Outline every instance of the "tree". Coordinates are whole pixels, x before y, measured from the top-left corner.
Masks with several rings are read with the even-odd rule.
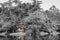
[[[50,11],[55,14],[59,12],[59,9],[55,7],[57,6],[53,5],[54,6],[50,7],[49,11]]]

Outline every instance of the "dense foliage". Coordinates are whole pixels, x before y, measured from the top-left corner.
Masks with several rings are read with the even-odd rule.
[[[44,40],[49,40],[52,39],[50,40],[55,39],[58,37],[54,35],[53,36],[50,34],[48,33],[54,32],[59,29],[60,21],[60,14],[59,9],[54,6],[54,4],[49,10],[45,10],[44,12],[43,8],[40,8],[40,4],[43,2],[34,0],[33,1],[32,5],[31,3],[22,3],[22,2],[18,0],[13,0],[15,1],[10,0],[10,1],[2,3],[0,3],[0,31],[1,33],[3,29],[4,32],[4,30],[8,32],[7,33],[17,32],[16,31],[16,27],[15,29],[16,25],[22,25],[22,23],[25,27],[25,33],[27,33],[26,37],[24,38],[27,40],[41,40],[39,39]],[[49,34],[47,35],[43,35],[43,36],[39,33],[43,32],[41,31],[46,32]],[[31,35],[30,36],[30,34],[31,34]],[[29,39],[30,38],[32,39]],[[14,38],[14,40],[15,40],[15,39]]]

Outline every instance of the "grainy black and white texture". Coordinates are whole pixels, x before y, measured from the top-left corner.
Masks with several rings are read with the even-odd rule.
[[[22,40],[22,35],[24,35],[24,40],[60,40],[60,10],[55,7],[57,6],[53,5],[49,10],[45,10],[44,12],[43,8],[40,8],[41,5],[39,4],[42,4],[42,1],[39,1],[33,0],[33,3],[32,4],[28,3],[21,3],[21,1],[17,0],[12,1],[12,0],[2,3],[0,3],[0,40]],[[16,26],[19,26],[23,24],[24,26],[24,32],[22,32],[22,29],[17,29]]]

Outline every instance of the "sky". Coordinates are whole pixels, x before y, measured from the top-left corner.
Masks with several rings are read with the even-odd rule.
[[[60,5],[60,0],[40,0],[38,1],[42,1],[41,8],[45,9],[43,10],[47,10],[53,5],[54,5],[58,8],[59,8],[60,11],[60,7],[59,3]],[[22,0],[20,1],[27,2],[31,2],[31,0]],[[8,0],[0,0],[0,3],[2,3]]]

